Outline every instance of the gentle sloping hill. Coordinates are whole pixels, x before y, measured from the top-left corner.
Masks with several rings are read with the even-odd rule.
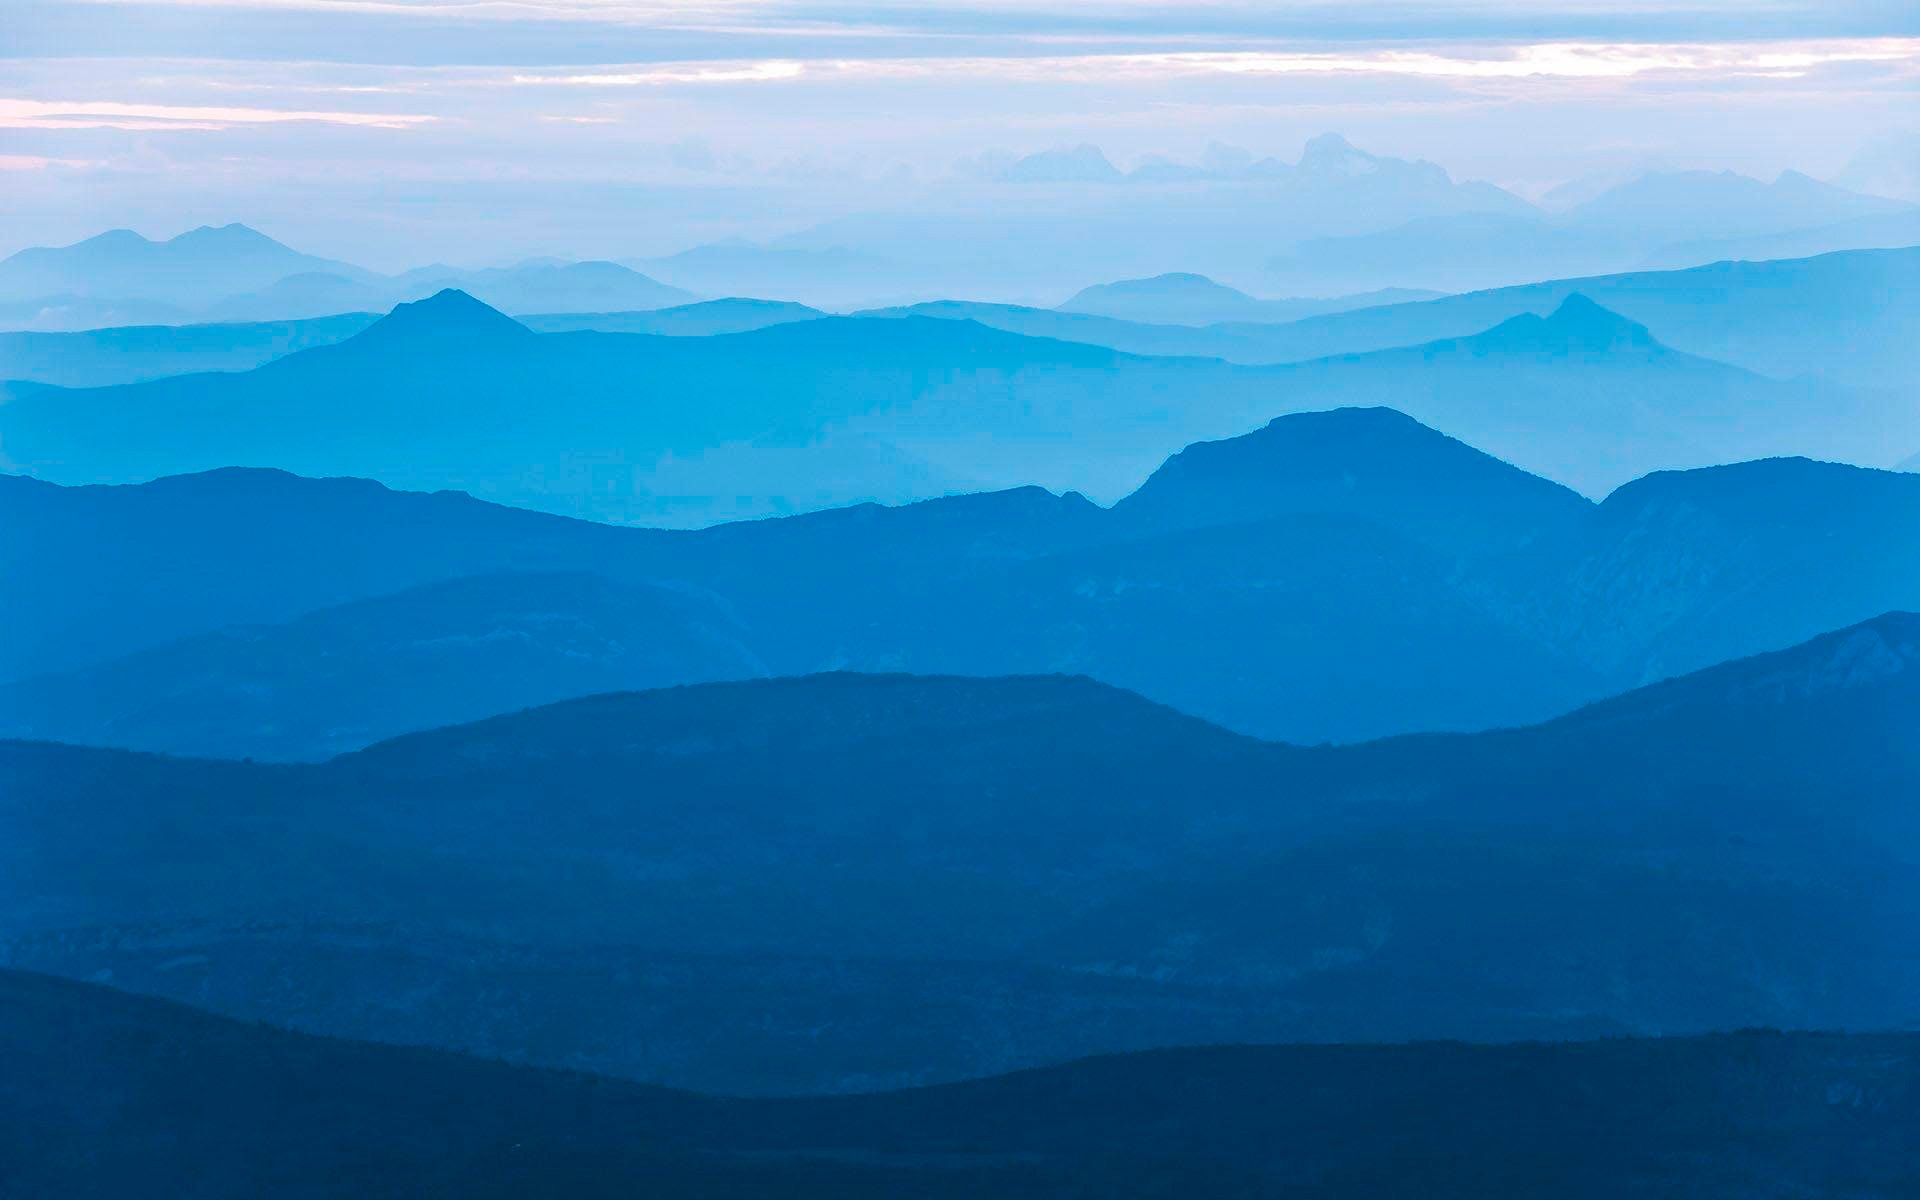
[[[1275,383],[1292,404],[1304,408],[1385,403],[1505,460],[1596,497],[1646,473],[1796,453],[1872,466],[1887,465],[1889,449],[1920,437],[1920,410],[1893,394],[1858,391],[1807,380],[1779,381],[1669,348],[1642,326],[1576,292],[1545,316],[1523,313],[1473,336],[1275,368]]]
[[[382,597],[421,585],[501,572],[568,572],[600,575],[627,584],[689,585],[723,598],[757,627],[770,622],[775,634],[754,639],[788,656],[806,628],[857,629],[875,607],[893,604],[900,586],[938,589],[946,579],[1054,551],[1096,537],[1102,511],[1079,496],[1056,496],[1036,488],[955,497],[893,508],[867,505],[763,522],[742,522],[694,532],[645,530],[601,525],[485,503],[460,493],[398,493],[366,480],[301,478],[276,471],[230,469],[138,485],[65,488],[22,476],[0,476],[0,560],[9,578],[27,582],[8,592],[8,617],[17,636],[0,640],[0,679],[99,663],[119,655],[238,625],[278,624],[317,610]]]
[[[1450,553],[1480,553],[1514,548],[1570,530],[1593,506],[1575,493],[1446,436],[1391,408],[1293,414],[1241,437],[1192,445],[1167,460],[1142,486],[1115,506],[1115,514],[1131,529],[1161,532],[1327,511],[1346,512],[1407,533]]]
[[[1573,208],[1566,219],[1580,226],[1625,229],[1670,242],[1690,237],[1767,234],[1817,227],[1851,219],[1908,212],[1915,207],[1907,202],[1859,193],[1814,179],[1798,171],[1782,171],[1771,183],[1729,171],[1691,171],[1652,172],[1619,184]]]
[[[241,224],[231,224],[216,228],[203,226],[164,241],[152,241],[130,230],[114,230],[66,247],[37,247],[20,251],[0,262],[0,302],[43,302],[46,297],[72,297],[113,301],[155,301],[191,310],[203,309],[225,295],[267,286],[289,275],[310,271],[366,279],[370,277],[358,268],[302,254]]]
[[[593,693],[766,675],[766,668],[745,644],[741,620],[709,595],[652,587],[623,587],[591,573],[522,573],[464,577],[314,612],[283,626],[238,626],[169,643],[106,665],[0,687],[0,730],[11,736],[227,757],[289,758],[324,757],[403,733]]]
[[[1113,510],[1031,488],[892,507],[866,506],[688,532],[622,529],[494,506],[458,494],[396,493],[361,480],[306,480],[274,472],[226,471],[124,487],[63,488],[22,477],[0,477],[0,567],[12,581],[0,665],[17,733],[40,729],[31,714],[70,713],[58,736],[112,744],[114,713],[152,713],[151,748],[206,749],[217,743],[258,756],[319,756],[346,744],[335,730],[415,727],[366,725],[364,704],[280,708],[286,726],[173,727],[166,689],[185,680],[294,699],[311,695],[288,672],[328,644],[341,680],[384,675],[381,646],[442,645],[480,674],[500,646],[471,639],[477,625],[391,598],[411,588],[510,571],[596,575],[612,588],[671,589],[726,616],[707,620],[775,675],[845,668],[967,673],[1076,672],[1125,686],[1247,732],[1305,742],[1533,722],[1626,687],[1795,642],[1891,609],[1920,608],[1920,568],[1910,530],[1920,521],[1920,477],[1789,459],[1651,476],[1594,505],[1387,411],[1350,410],[1285,417],[1247,437],[1193,447]],[[525,607],[565,628],[614,629],[592,586],[575,598],[558,581]],[[228,648],[212,672],[176,674],[168,656],[129,659],[187,637]],[[476,691],[510,709],[555,698],[534,675]],[[420,713],[474,714],[467,695],[422,693]],[[382,619],[375,625],[290,621],[335,606]],[[631,654],[656,654],[666,633],[632,629]],[[105,706],[67,704],[107,680],[117,681]]]
[[[529,315],[519,318],[529,327],[541,332],[592,331],[616,333],[642,333],[672,336],[697,336],[748,332],[769,326],[826,317],[826,312],[798,303],[735,297],[634,312],[576,312]]]
[[[401,309],[353,338],[233,375],[197,375],[92,391],[26,390],[0,408],[0,435],[12,464],[64,482],[128,481],[230,465],[269,465],[316,475],[355,474],[415,489],[451,487],[556,511],[682,524],[804,510],[869,499],[893,502],[1033,482],[1114,496],[1187,440],[1239,432],[1272,414],[1271,388],[1258,374],[1209,361],[1133,359],[1101,348],[1021,337],[963,322],[821,319],[704,338],[588,333],[536,335],[452,291]],[[1056,453],[1063,438],[1075,440],[1075,456]],[[544,398],[537,422],[529,417],[532,397]]]
[[[21,380],[70,387],[92,387],[141,381],[190,372],[246,370],[283,355],[345,339],[379,319],[371,313],[350,313],[310,320],[239,324],[123,327],[72,332],[0,332],[0,380]]]
[[[1773,380],[1666,349],[1641,328],[1575,296],[1545,318],[1519,318],[1471,338],[1284,367],[1246,368],[1212,360],[1133,356],[1087,344],[1018,335],[968,321],[823,318],[701,338],[582,332],[538,335],[461,293],[451,292],[398,309],[352,338],[232,375],[194,375],[84,392],[24,387],[0,409],[0,443],[13,466],[62,482],[132,481],[235,464],[371,477],[401,488],[449,489],[574,515],[681,525],[813,509],[862,500],[893,502],[1031,483],[1114,501],[1182,445],[1254,429],[1280,412],[1386,403],[1522,466],[1596,496],[1641,473],[1791,452],[1878,465],[1892,444],[1920,441],[1920,413],[1893,395]],[[545,397],[537,423],[528,417],[532,396]],[[1053,313],[1048,321],[1102,321]]]
[[[1661,341],[1677,349],[1780,378],[1819,375],[1859,387],[1901,389],[1915,374],[1920,313],[1913,298],[1920,290],[1920,246],[1902,249],[1846,251],[1783,261],[1725,261],[1688,269],[1593,276],[1478,291],[1414,304],[1394,305],[1306,319],[1277,329],[1258,331],[1268,342],[1259,361],[1280,362],[1365,352],[1470,335],[1522,313],[1546,314],[1575,292],[1652,330]]]
[[[1454,1045],[1204,1048],[1099,1059],[931,1090],[809,1102],[724,1100],[416,1050],[304,1037],[93,987],[8,971],[0,976],[0,1042],[13,1068],[0,1086],[0,1140],[18,1197],[140,1193],[160,1182],[215,1200],[253,1196],[480,1197],[538,1194],[696,1196],[1152,1196],[1289,1194],[1309,1199],[1397,1194],[1412,1186],[1433,1197],[1780,1196],[1838,1191],[1870,1200],[1908,1193],[1920,1168],[1911,1137],[1920,1049],[1912,1036],[1745,1033],[1697,1038],[1489,1047]]]
[[[599,1061],[639,1075],[764,1089],[772,1077],[856,1087],[831,1054],[884,1023],[858,1059],[868,1077],[902,1079],[1086,1052],[1169,1037],[1168,990],[1214,1038],[1341,1040],[1694,1031],[1765,1023],[1869,1030],[1910,1022],[1920,967],[1907,933],[1920,912],[1915,856],[1920,755],[1904,732],[1920,707],[1920,617],[1895,613],[1780,655],[1734,664],[1526,729],[1305,750],[1252,741],[1084,679],[818,676],[596,697],[398,739],[317,767],[221,763],[26,743],[0,746],[0,875],[9,959],[77,974],[114,970],[170,995],[247,996],[247,1015],[467,1047],[473,1026],[380,1015],[420,972],[405,963],[444,937],[553,948],[554,982],[527,985],[485,1044],[545,1062]],[[799,1029],[853,978],[884,980],[883,962],[930,984],[939,961],[959,994],[1015,996],[1032,1017],[1023,1035],[991,1033],[1006,1009],[956,1019],[949,1006],[856,1005],[766,1075],[719,1052],[744,1027]],[[631,1014],[626,1053],[555,1037],[560,1013],[606,1005]],[[752,1005],[708,1001],[773,959],[784,983]],[[1066,1033],[1097,999],[1093,980],[1161,989],[1112,999],[1113,1015]],[[482,950],[444,979],[479,982],[495,952]],[[593,947],[684,956],[665,969]],[[933,995],[901,977],[881,985],[892,998]],[[271,987],[235,985],[245,969],[279,980]]]
[[[1169,273],[1150,278],[1121,281],[1087,287],[1057,307],[1062,311],[1088,314],[1144,323],[1202,326],[1228,322],[1257,322],[1280,323],[1331,312],[1432,298],[1437,294],[1395,288],[1340,297],[1301,299],[1260,299],[1192,273]]]
[[[1544,635],[1600,667],[1625,666],[1643,683],[1760,651],[1781,649],[1826,630],[1858,622],[1890,608],[1920,609],[1920,545],[1911,534],[1920,518],[1920,477],[1788,458],[1648,476],[1611,494],[1579,533],[1526,567],[1534,597],[1553,596],[1533,611],[1550,613]]]
[[[313,758],[378,736],[473,715],[482,695],[506,710],[556,699],[561,678],[588,690],[673,680],[590,671],[567,640],[545,642],[526,624],[538,617],[552,630],[594,631],[589,659],[657,655],[695,619],[777,674],[846,667],[975,673],[1074,671],[1117,682],[1244,730],[1310,741],[1537,720],[1602,692],[1603,681],[1529,632],[1512,631],[1460,586],[1464,564],[1516,549],[1582,517],[1589,503],[1394,414],[1353,410],[1282,418],[1255,435],[1180,455],[1114,512],[1036,489],[943,499],[892,510],[871,506],[685,533],[616,529],[495,508],[460,497],[397,494],[350,481],[310,482],[266,472],[224,472],[126,488],[59,489],[27,479],[0,480],[18,542],[7,562],[39,585],[18,597],[19,638],[0,665],[26,677],[4,691],[0,731],[177,751]],[[604,587],[553,579],[511,605],[441,611],[394,593],[433,582],[449,600],[458,577],[527,570],[586,573],[630,587],[676,589],[692,606],[657,629],[612,617]],[[238,692],[275,698],[260,710],[203,725],[214,710],[180,700]],[[391,661],[418,662],[427,647],[439,665],[400,688],[352,685],[391,677]],[[741,658],[724,654],[687,680],[735,677]],[[498,685],[435,689],[438,679],[477,679],[491,670]],[[315,689],[303,664],[324,651],[326,686]],[[1462,681],[1448,689],[1407,688],[1405,680],[1430,676]],[[523,637],[562,657],[536,670]],[[506,642],[476,637],[497,620]]]

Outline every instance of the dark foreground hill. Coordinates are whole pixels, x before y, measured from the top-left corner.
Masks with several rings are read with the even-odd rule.
[[[1920,823],[1908,799],[1920,791],[1920,618],[1897,613],[1778,654],[1727,664],[1526,729],[1305,750],[1247,739],[1084,679],[817,676],[594,697],[395,740],[321,765],[285,766],[189,760],[32,743],[0,743],[0,908],[8,962],[125,985],[318,1031],[414,1041],[729,1091],[844,1090],[949,1079],[1095,1052],[1201,1040],[1345,1040],[1691,1032],[1758,1024],[1856,1029],[1899,1027],[1917,1018]]]
[[[1137,1053],[920,1091],[820,1100],[724,1100],[586,1076],[520,1068],[435,1052],[320,1039],[228,1021],[162,1002],[16,972],[0,972],[0,1159],[13,1200],[74,1197],[441,1197],[1020,1196],[1389,1198],[1606,1200],[1625,1195],[1720,1200],[1844,1195],[1864,1200],[1910,1196],[1920,1184],[1920,1035],[1742,1034],[1564,1044],[1226,1047]]]

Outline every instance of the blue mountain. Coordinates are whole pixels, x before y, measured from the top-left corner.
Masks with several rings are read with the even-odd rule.
[[[1891,613],[1771,655],[1726,664],[1528,728],[1310,749],[1253,741],[1085,679],[824,675],[596,696],[397,739],[323,764],[244,764],[22,742],[0,743],[0,790],[14,835],[0,844],[0,904],[11,964],[114,979],[318,1031],[411,1041],[727,1090],[848,1090],[881,1080],[926,1082],[1152,1044],[1172,1026],[1219,1040],[1507,1039],[1770,1025],[1871,1030],[1902,1022],[1916,981],[1906,936],[1916,896],[1905,799],[1920,782],[1920,754],[1903,735],[1920,695],[1920,617]],[[884,977],[887,1002],[836,1008],[834,996]],[[769,1031],[805,1029],[784,1055],[751,1053]]]
[[[456,488],[494,499],[596,518],[687,525],[873,500],[891,502],[1034,483],[1116,500],[1182,444],[1244,433],[1283,412],[1387,404],[1521,466],[1596,495],[1644,472],[1795,452],[1877,465],[1887,446],[1920,442],[1920,422],[1896,397],[1809,382],[1781,382],[1668,350],[1589,303],[1568,301],[1545,320],[1411,349],[1258,370],[1198,359],[1132,356],[1090,345],[1016,335],[963,320],[826,318],[702,338],[593,333],[537,334],[451,290],[405,307],[351,338],[232,375],[195,375],[81,392],[22,389],[0,412],[0,432],[10,464],[60,482],[133,481],[236,464],[274,466],[312,475],[357,475],[413,489]],[[1075,456],[1057,454],[1061,438],[1074,440]],[[1102,321],[1057,313],[1052,321]]]
[[[262,1174],[285,1175],[288,1200],[332,1196],[349,1180],[360,1195],[500,1197],[561,1192],[590,1199],[643,1193],[668,1199],[766,1193],[802,1197],[1101,1195],[1156,1198],[1205,1180],[1210,1190],[1260,1192],[1469,1195],[1500,1179],[1503,1195],[1524,1198],[1630,1191],[1649,1173],[1682,1188],[1897,1196],[1912,1168],[1913,1077],[1920,1050],[1913,1035],[1739,1034],[1546,1045],[1262,1046],[1187,1048],[1089,1060],[948,1087],[816,1100],[721,1100],[600,1077],[361,1042],[316,1039],[86,984],[11,971],[0,973],[0,1040],[18,1085],[0,1096],[11,1165],[24,1193],[131,1194],[165,1172],[189,1172],[207,1200],[249,1197]]]
[[[1062,311],[1090,314],[1149,324],[1204,325],[1232,322],[1282,323],[1324,313],[1435,298],[1436,293],[1405,289],[1389,289],[1326,299],[1261,299],[1194,273],[1169,273],[1145,279],[1121,281],[1084,288],[1059,306]]]
[[[1656,475],[1621,489],[1597,507],[1387,410],[1289,416],[1245,437],[1190,447],[1111,510],[1033,487],[890,508],[874,504],[692,532],[614,528],[483,503],[455,493],[407,494],[361,481],[226,470],[129,487],[66,487],[0,476],[0,568],[21,582],[9,597],[18,635],[0,646],[0,731],[154,749],[311,758],[380,734],[460,718],[482,699],[500,711],[587,689],[707,637],[663,617],[660,630],[630,629],[586,588],[532,583],[521,608],[495,599],[470,618],[450,600],[445,612],[406,596],[423,587],[504,573],[588,573],[619,589],[668,588],[713,600],[699,620],[770,674],[843,668],[973,673],[1079,671],[1242,730],[1301,742],[1536,721],[1626,687],[1797,641],[1893,608],[1920,608],[1920,560],[1908,533],[1920,521],[1920,476],[1784,459]],[[514,633],[519,615],[550,613],[556,630],[625,630],[575,662],[570,643]],[[224,721],[166,696],[263,695],[271,724],[234,709]],[[430,647],[439,665],[407,686],[352,687]],[[331,662],[324,687],[302,680],[314,660]],[[497,679],[489,686],[433,686],[434,679]],[[474,633],[496,617],[506,641]]]

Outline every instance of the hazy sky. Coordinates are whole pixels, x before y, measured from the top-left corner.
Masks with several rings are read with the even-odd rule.
[[[1920,5],[1907,0],[1308,4],[1043,3],[967,0],[941,5],[620,0],[0,0],[0,253],[125,225],[156,236],[241,219],[302,248],[392,268],[438,259],[472,263],[539,253],[605,257],[666,252],[725,235],[769,236],[855,209],[908,205],[920,190],[945,187],[971,157],[1093,142],[1124,168],[1154,154],[1195,161],[1214,141],[1293,160],[1307,136],[1335,129],[1370,151],[1436,160],[1459,177],[1487,179],[1529,194],[1585,174],[1653,165],[1725,167],[1769,177],[1786,166],[1830,178],[1869,142],[1898,142],[1920,128]]]

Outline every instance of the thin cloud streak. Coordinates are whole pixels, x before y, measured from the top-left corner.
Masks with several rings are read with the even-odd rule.
[[[47,101],[17,98],[0,98],[0,128],[30,129],[45,128],[192,129],[217,130],[233,126],[298,122],[394,129],[402,129],[438,120],[431,115],[287,110],[224,106],[178,105],[105,101]]]
[[[848,58],[812,61],[780,59],[650,64],[629,69],[555,74],[523,72],[510,77],[513,84],[593,86],[643,86],[944,77],[1058,81],[1073,79],[1120,83],[1212,74],[1245,76],[1319,74],[1389,75],[1441,79],[1625,79],[1660,74],[1731,78],[1746,77],[1796,78],[1820,67],[1855,63],[1920,65],[1920,39],[1885,38],[1736,45],[1718,44],[1665,45],[1552,43],[1465,51],[1389,50],[1363,53],[1299,52],[1281,50],[952,58]]]

